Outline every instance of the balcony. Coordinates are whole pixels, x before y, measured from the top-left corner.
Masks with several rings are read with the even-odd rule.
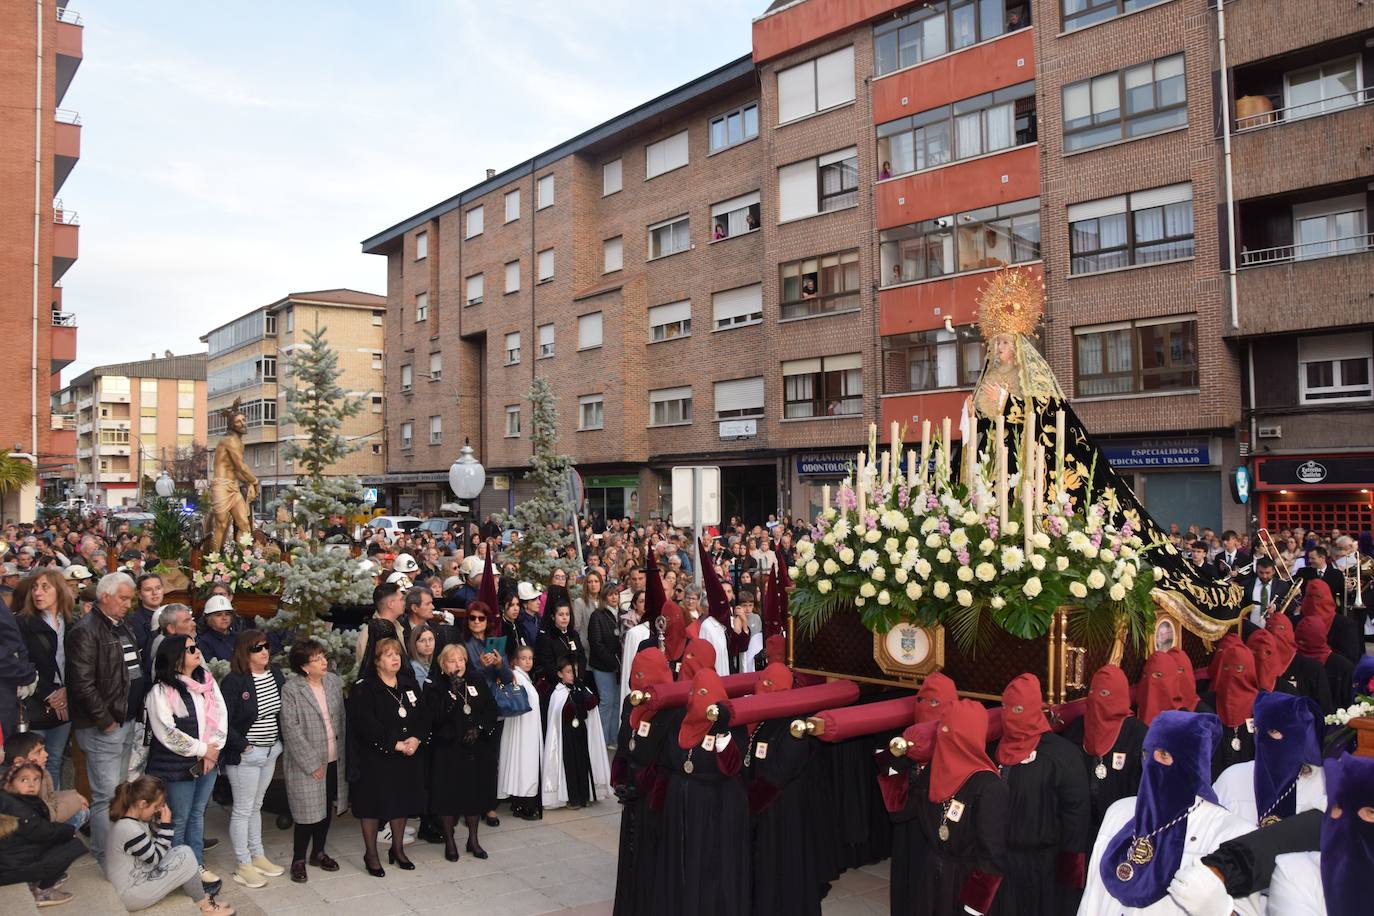
[[[59,4],[56,15],[57,20],[55,41],[56,51],[56,101],[59,106],[83,58],[83,27],[81,15]]]
[[[54,376],[75,360],[77,349],[77,330],[73,314],[54,312],[53,317],[53,325],[51,331],[51,349],[50,356],[51,372]],[[59,324],[59,315],[64,320]]]
[[[1374,312],[1369,291],[1374,289],[1374,235],[1359,236],[1363,246],[1323,257],[1303,257],[1303,251],[1308,245],[1288,246],[1294,256],[1285,259],[1275,256],[1239,272],[1237,280],[1239,311],[1239,337],[1368,325]]]
[[[53,221],[52,268],[53,282],[58,281],[78,258],[79,242],[79,221],[77,212],[64,209],[63,203],[59,200],[54,202]]]
[[[1347,0],[1307,0],[1297,9],[1290,0],[1247,0],[1243,3],[1227,3],[1226,8],[1227,48],[1229,61],[1233,67],[1277,57],[1316,43],[1338,40],[1353,33],[1374,29],[1374,6],[1367,3],[1352,3]],[[1206,15],[1216,17],[1210,9]]]
[[[65,109],[58,109],[55,113],[54,156],[54,192],[60,189],[79,159],[82,127],[79,113]]]
[[[965,401],[971,394],[971,389],[960,388],[926,392],[886,395],[880,399],[881,429],[888,430],[893,421],[907,426],[907,439],[912,440],[914,428],[917,437],[923,421],[930,421],[935,429],[939,429],[944,417],[954,418],[952,436],[959,437],[957,422]]]
[[[879,292],[879,334],[885,336],[942,328],[947,317],[956,325],[966,325],[976,321],[978,294],[991,277],[990,271],[976,270],[921,282],[887,287]],[[1043,278],[1043,265],[1037,261],[1024,266],[1038,279]]]

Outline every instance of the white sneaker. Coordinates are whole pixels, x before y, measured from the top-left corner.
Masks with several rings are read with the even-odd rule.
[[[389,845],[391,841],[392,833],[389,823],[385,823],[381,827],[378,834],[378,845],[385,844]]]
[[[416,843],[418,826],[413,824],[408,823],[403,834],[403,846],[408,846]]]
[[[274,877],[279,877],[285,873],[285,869],[281,866],[274,863],[267,859],[265,855],[261,855],[253,858],[251,862],[252,866],[262,875],[269,878]]]
[[[208,869],[209,868],[201,867],[200,874],[201,881],[205,884],[215,884],[221,881],[221,877]]]
[[[238,864],[232,876],[235,882],[250,888],[263,888],[267,883],[262,873],[251,863]]]

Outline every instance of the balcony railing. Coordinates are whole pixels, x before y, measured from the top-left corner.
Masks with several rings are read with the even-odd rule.
[[[67,124],[80,126],[82,122],[80,113],[74,110],[60,108],[55,110],[54,117],[57,122]]]
[[[1252,250],[1243,250],[1241,254],[1241,267],[1249,267],[1315,259],[1359,253],[1374,249],[1374,232],[1344,238]]]
[[[72,312],[65,312],[57,310],[51,312],[52,326],[69,327],[77,327],[76,315]]]
[[[56,11],[56,17],[57,21],[78,26],[83,26],[83,21],[81,15],[77,12],[65,7],[58,7]]]
[[[1323,99],[1257,113],[1236,119],[1235,128],[1238,133],[1269,127],[1281,123],[1306,119],[1357,107],[1374,101],[1374,87],[1365,87],[1355,91]]]
[[[57,224],[64,224],[75,225],[79,224],[79,219],[77,211],[71,211],[66,209],[62,200],[60,199],[54,201],[53,208],[53,221]]]

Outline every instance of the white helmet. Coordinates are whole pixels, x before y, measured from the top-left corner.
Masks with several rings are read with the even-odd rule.
[[[419,570],[419,565],[412,555],[408,553],[400,553],[395,559],[393,566],[395,571],[409,574]]]
[[[403,593],[413,587],[413,583],[409,576],[402,572],[397,571],[390,574],[387,579],[387,583],[393,583],[397,584]]]

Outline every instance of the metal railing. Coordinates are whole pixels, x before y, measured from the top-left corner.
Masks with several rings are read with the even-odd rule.
[[[75,312],[65,312],[54,309],[51,313],[51,322],[53,326],[68,327],[76,327],[77,325]]]
[[[64,224],[75,225],[79,224],[78,212],[66,210],[63,202],[60,198],[53,201],[53,221],[57,224]]]
[[[54,117],[57,122],[79,126],[82,123],[80,113],[74,110],[60,108],[55,110]]]
[[[66,7],[58,7],[56,11],[56,17],[57,21],[78,26],[83,26],[83,20],[81,15],[77,12]]]
[[[1364,252],[1374,249],[1374,232],[1344,238],[1252,250],[1243,250],[1241,254],[1241,266],[1247,267],[1324,258]]]
[[[1319,100],[1271,110],[1237,118],[1235,124],[1237,133],[1269,127],[1281,123],[1306,119],[1357,107],[1374,101],[1374,87],[1367,87],[1351,92]]]

